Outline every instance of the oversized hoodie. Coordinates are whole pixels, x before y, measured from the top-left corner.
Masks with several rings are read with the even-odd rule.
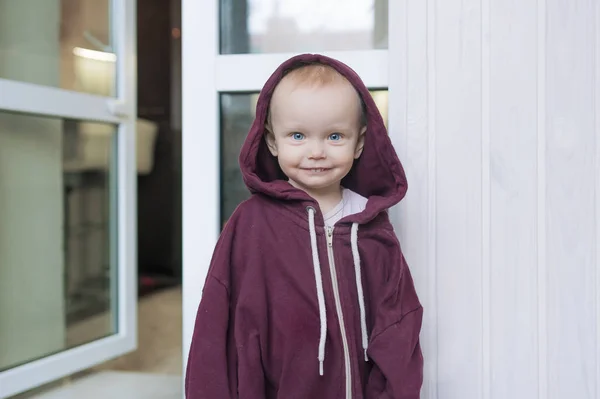
[[[321,55],[303,54],[285,61],[269,78],[259,96],[255,119],[240,154],[240,164],[244,180],[253,196],[238,207],[226,224],[215,248],[197,315],[186,374],[185,390],[187,399],[265,398],[308,399],[366,398],[371,399],[418,399],[423,379],[423,360],[419,342],[422,312],[410,272],[386,211],[403,198],[407,189],[405,173],[391,143],[381,116],[367,89],[357,74],[343,63]],[[342,218],[332,229],[326,228],[317,202],[304,192],[291,186],[267,148],[264,138],[264,127],[270,100],[276,85],[288,70],[314,61],[332,66],[353,84],[365,104],[367,128],[363,153],[341,185],[369,199],[363,212]]]

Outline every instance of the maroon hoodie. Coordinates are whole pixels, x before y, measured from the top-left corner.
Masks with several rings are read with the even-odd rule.
[[[188,362],[185,387],[187,399],[264,398],[304,399],[365,398],[418,399],[423,379],[423,362],[419,339],[423,311],[415,291],[411,275],[388,217],[387,209],[400,201],[407,190],[405,174],[392,145],[378,109],[358,75],[346,65],[321,55],[304,54],[286,61],[270,77],[260,94],[255,119],[240,155],[240,163],[245,183],[252,193],[251,198],[240,205],[226,224],[216,246],[198,311]],[[310,62],[318,62],[332,66],[353,84],[365,104],[368,122],[363,153],[341,185],[369,199],[365,211],[341,219],[331,231],[325,228],[322,214],[316,201],[287,182],[264,140],[264,129],[269,103],[274,89],[287,70]]]

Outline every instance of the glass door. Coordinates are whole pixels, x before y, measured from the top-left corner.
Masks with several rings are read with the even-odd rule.
[[[8,0],[0,3],[0,398],[5,398],[55,380],[135,349],[137,285],[136,276],[136,138],[144,140],[136,121],[135,2],[124,0]]]
[[[281,62],[297,53],[316,52],[331,56],[348,64],[363,78],[389,126],[393,141],[400,142],[403,133],[397,127],[403,123],[402,99],[390,89],[392,80],[401,91],[404,80],[402,51],[405,37],[402,25],[390,22],[402,20],[404,2],[381,0],[313,0],[300,2],[293,0],[215,0],[207,2],[183,0],[183,223],[183,331],[184,363],[189,348],[196,312],[212,253],[222,225],[239,203],[248,197],[238,166],[238,154],[252,121],[258,93],[265,81]],[[394,103],[399,111],[393,115],[387,111]],[[400,68],[391,75],[392,68]]]

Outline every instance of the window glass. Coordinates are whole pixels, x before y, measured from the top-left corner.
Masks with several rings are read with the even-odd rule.
[[[388,0],[220,0],[221,17],[220,32],[222,54],[331,51],[336,50],[362,50],[387,48],[388,36]]]
[[[75,91],[106,96],[112,96],[115,92],[116,55],[112,46],[110,16],[110,0],[0,0],[0,78],[56,87]]]
[[[117,333],[116,294],[116,169],[117,127],[112,125],[4,112],[0,111],[0,267],[0,371]]]

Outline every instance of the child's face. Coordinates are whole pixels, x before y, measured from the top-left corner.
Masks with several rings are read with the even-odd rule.
[[[298,87],[284,79],[276,88],[271,101],[271,132],[267,133],[267,144],[272,154],[277,157],[280,167],[289,179],[290,184],[307,192],[313,196],[329,192],[339,188],[341,180],[349,173],[355,159],[359,157],[362,151],[366,127],[361,127],[361,108],[358,94],[349,82],[338,82],[319,87]]]

